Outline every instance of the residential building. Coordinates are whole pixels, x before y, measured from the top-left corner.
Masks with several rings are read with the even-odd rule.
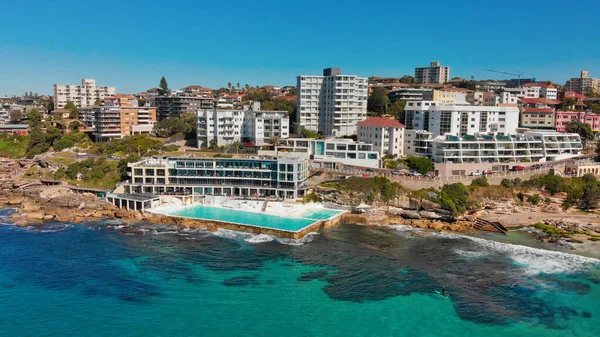
[[[199,148],[208,147],[212,139],[215,140],[217,145],[220,146],[231,144],[235,142],[250,142],[256,145],[263,145],[265,139],[271,139],[275,138],[282,139],[289,137],[289,118],[287,112],[279,111],[266,111],[260,110],[260,102],[254,102],[252,106],[245,106],[243,110],[201,109],[197,111],[197,143]]]
[[[213,98],[209,97],[193,96],[185,94],[174,94],[176,95],[160,96],[155,96],[155,103],[158,115],[158,121],[170,117],[179,117],[182,113],[187,112],[195,113],[199,109],[213,109]]]
[[[378,117],[373,117],[359,123],[358,126],[357,141],[367,143],[373,145],[374,150],[379,152],[380,156],[388,155],[395,155],[399,157],[403,156],[404,132],[404,125],[393,119]]]
[[[590,95],[594,93],[600,93],[600,79],[596,78],[589,78],[589,71],[581,71],[579,78],[572,78],[566,82],[565,87],[566,90],[571,91],[584,95]]]
[[[592,131],[596,132],[600,131],[600,114],[595,113],[591,112],[577,111],[556,111],[555,116],[555,125],[556,131],[567,132],[566,127],[569,122],[573,120],[583,123],[588,123],[591,127]]]
[[[11,120],[10,115],[10,111],[7,109],[5,109],[0,106],[0,124],[9,124]]]
[[[367,105],[368,87],[367,78],[361,78],[355,75],[342,75],[340,68],[328,68],[323,70],[323,76],[315,76],[303,75],[297,77],[297,118],[295,122],[295,130],[306,129],[316,131],[325,136],[341,137],[340,136],[356,134],[356,125],[367,118]]]
[[[195,96],[210,97],[214,96],[213,95],[213,89],[204,87],[197,85],[192,85],[185,87],[183,90],[184,93]]]
[[[149,193],[157,195],[178,195],[191,196],[193,201],[199,201],[204,195],[215,195],[249,197],[257,196],[266,197],[275,196],[281,198],[295,199],[303,196],[307,186],[307,181],[309,174],[310,161],[305,157],[282,156],[282,157],[221,158],[201,157],[180,157],[152,158],[128,164],[131,171],[131,179],[124,185],[125,193]]]
[[[125,136],[143,133],[151,133],[156,122],[156,108],[152,107],[142,107],[138,106],[138,102],[133,96],[123,95],[117,95],[120,96],[113,99],[105,99],[104,105],[91,107],[95,117],[92,122],[94,126],[94,130],[93,134],[96,141],[105,141],[116,138],[122,138]],[[88,123],[87,119],[84,123]]]
[[[406,130],[406,137],[413,142],[407,144],[406,154],[426,156],[436,163],[487,163],[542,162],[561,160],[581,155],[582,143],[579,135],[575,133],[561,133],[553,131],[547,131],[520,129],[516,133],[508,135],[488,134],[484,133],[459,137],[447,134],[436,137],[432,134],[421,130]]]
[[[536,129],[555,129],[555,116],[553,108],[540,108],[533,107],[529,108],[521,108],[521,127]]]
[[[472,80],[468,82],[468,88],[472,90],[479,91],[487,92],[488,91],[495,91],[502,90],[507,86],[506,82],[494,80],[484,80],[476,81]]]
[[[116,94],[116,88],[108,86],[96,86],[96,79],[82,79],[81,85],[58,84],[54,84],[54,109],[60,109],[64,108],[68,101],[73,102],[76,107],[79,108],[93,105],[97,102],[105,98],[111,97]]]
[[[424,95],[428,93],[432,92],[433,89],[429,88],[402,88],[397,90],[391,91],[388,95],[391,105],[397,101],[419,100],[423,100]]]
[[[451,104],[456,102],[457,96],[461,97],[473,92],[474,91],[468,89],[449,87],[451,88],[445,88],[435,89],[423,93],[423,100],[432,101],[437,101],[443,104]]]
[[[15,135],[21,135],[23,136],[29,134],[30,130],[30,125],[26,124],[1,124],[0,127],[0,134]]]
[[[506,134],[515,133],[519,122],[519,109],[515,106],[477,106],[469,104],[465,99],[464,95],[456,97],[456,102],[452,104],[442,104],[436,101],[408,101],[405,108],[405,124],[407,129],[425,130],[431,132],[436,136],[447,134],[462,136],[468,134],[472,135],[476,133],[492,133]]]
[[[450,67],[446,66],[441,66],[439,62],[431,62],[429,67],[419,67],[415,68],[415,76],[414,78],[415,84],[423,84],[436,83],[443,84],[449,81],[450,77]]]
[[[350,139],[319,139],[297,138],[282,139],[279,144],[275,148],[278,154],[286,153],[307,155],[313,161],[312,166],[326,168],[342,168],[339,164],[363,167],[379,168],[380,158],[379,152],[375,150],[372,144],[361,142],[355,142]]]

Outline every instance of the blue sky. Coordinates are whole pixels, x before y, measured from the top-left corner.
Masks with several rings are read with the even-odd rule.
[[[11,1],[3,3],[0,24],[0,95],[21,94],[24,90],[50,94],[54,83],[76,84],[83,78],[96,78],[99,85],[116,85],[118,93],[135,93],[157,85],[163,74],[173,89],[192,84],[214,87],[226,86],[227,82],[256,85],[294,85],[296,76],[302,74],[319,74],[325,67],[342,67],[344,73],[366,76],[398,76],[414,73],[414,66],[423,66],[436,59],[451,67],[451,77],[497,78],[498,74],[488,73],[481,69],[495,69],[510,72],[524,72],[523,77],[535,77],[539,80],[551,79],[560,83],[586,69],[594,77],[600,77],[600,46],[593,16],[600,8],[600,3],[590,0],[565,3],[556,1],[403,1],[376,2],[364,1],[193,1],[115,0],[93,1]]]

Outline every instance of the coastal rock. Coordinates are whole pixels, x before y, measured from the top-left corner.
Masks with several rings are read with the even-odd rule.
[[[129,218],[131,214],[125,209],[120,209],[115,210],[115,216],[118,218]]]
[[[17,195],[10,197],[6,202],[6,204],[11,205],[19,205],[22,203],[23,199],[23,197],[19,195],[20,196],[15,196]]]
[[[45,213],[42,211],[36,211],[34,212],[22,213],[22,217],[29,220],[43,220]]]
[[[68,212],[54,212],[52,213],[57,221],[64,222],[68,222],[72,220],[73,218],[73,217],[72,213]]]
[[[134,211],[132,214],[133,218],[134,218],[139,220],[144,219],[144,215],[139,211]]]
[[[56,217],[54,215],[48,214],[46,215],[44,215],[43,220],[52,220]]]
[[[404,218],[407,219],[421,219],[419,212],[406,210],[403,210],[399,215]]]
[[[420,211],[419,214],[422,218],[431,219],[440,219],[443,217],[435,212],[425,211]]]
[[[26,200],[21,204],[20,208],[22,212],[34,212],[40,210],[41,207],[39,203],[30,200]]]
[[[445,228],[445,224],[441,222],[437,221],[434,221],[430,223],[428,227],[431,229],[437,230],[441,230]]]

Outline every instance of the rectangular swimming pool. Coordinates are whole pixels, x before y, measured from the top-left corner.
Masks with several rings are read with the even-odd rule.
[[[320,219],[306,218],[288,218],[264,214],[247,212],[197,205],[184,209],[171,212],[168,215],[193,218],[220,221],[246,225],[256,226],[269,228],[288,231],[298,231],[314,223]]]

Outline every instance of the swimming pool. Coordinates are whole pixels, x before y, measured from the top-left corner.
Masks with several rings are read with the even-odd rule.
[[[170,212],[169,215],[176,216],[202,219],[220,221],[246,225],[256,226],[289,231],[297,231],[321,219],[307,218],[289,218],[257,213],[253,213],[220,208],[197,205],[191,206],[185,209]]]
[[[317,220],[325,220],[330,218],[336,215],[339,215],[342,211],[337,210],[325,209],[310,209],[300,214],[300,217],[305,218]]]

